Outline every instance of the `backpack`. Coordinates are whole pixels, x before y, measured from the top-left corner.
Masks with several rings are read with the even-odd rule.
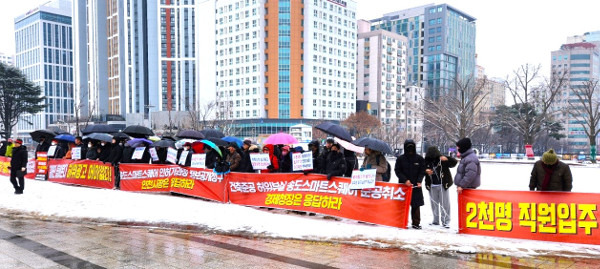
[[[387,164],[387,168],[385,173],[382,176],[382,180],[385,182],[389,182],[391,178],[391,165],[387,159],[386,160]],[[377,155],[376,158],[376,162],[378,166],[380,162],[379,157],[382,155]]]

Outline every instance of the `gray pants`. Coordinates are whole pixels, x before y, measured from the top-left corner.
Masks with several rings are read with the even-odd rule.
[[[450,208],[449,191],[444,189],[441,185],[432,185],[430,192],[431,205],[433,214],[433,224],[440,224],[440,219],[442,225],[450,225]],[[440,218],[440,210],[441,211],[441,220]]]

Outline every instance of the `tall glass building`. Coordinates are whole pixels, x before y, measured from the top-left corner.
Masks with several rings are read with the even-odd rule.
[[[425,87],[430,97],[435,98],[451,93],[455,79],[466,81],[475,76],[476,66],[476,52],[475,47],[476,29],[475,18],[447,4],[435,5],[432,4],[386,14],[382,17],[371,21],[373,29],[382,29],[404,35],[409,38],[409,53],[408,60],[409,65],[408,78],[409,84],[418,85]]]
[[[52,124],[67,121],[73,114],[73,47],[71,19],[71,2],[66,0],[55,0],[35,8],[15,19],[15,42],[16,46],[15,65],[33,82],[42,87],[42,94],[45,98],[45,110],[34,115],[27,114],[22,116],[17,125],[17,136],[24,139],[26,143],[31,141],[30,132],[39,129],[46,129],[48,124]]]

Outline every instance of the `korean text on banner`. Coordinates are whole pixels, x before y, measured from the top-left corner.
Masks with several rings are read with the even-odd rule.
[[[206,154],[192,154],[191,165],[191,167],[198,168],[206,168],[205,166],[206,158]]]
[[[375,187],[376,177],[376,169],[366,169],[364,170],[354,170],[352,173],[351,181],[350,185],[350,189],[368,189],[373,188]]]
[[[177,162],[177,150],[173,148],[169,147],[167,153],[167,161],[173,164],[176,164]]]
[[[71,150],[71,159],[76,160],[80,160],[82,159],[81,152],[81,147],[73,147]]]
[[[303,153],[293,153],[292,156],[293,167],[293,171],[298,171],[311,170],[313,169],[312,152],[305,152]]]
[[[598,210],[600,203],[600,193],[544,192],[510,191],[474,190],[464,190],[459,196],[459,233],[536,240],[600,245],[599,215]]]
[[[305,175],[301,173],[273,174],[266,175],[245,173],[231,173],[226,176],[228,181],[229,201],[235,204],[265,207],[269,207],[317,213],[363,221],[371,223],[402,228],[406,228],[411,197],[412,189],[403,184],[376,182],[375,188],[368,190],[353,190],[349,189],[350,179],[335,177],[331,180],[327,180],[326,176],[314,174]]]
[[[270,162],[269,154],[265,153],[253,153],[249,155],[251,156],[250,157],[253,169],[258,170],[262,170],[267,169],[268,166],[271,165],[271,160]]]
[[[179,177],[187,177],[188,174],[186,169],[176,165],[161,165],[139,164],[128,164],[124,163],[119,165],[120,181],[120,189],[126,191],[149,192],[163,192],[165,193],[170,192],[170,178],[174,176]]]
[[[145,147],[136,147],[134,152],[131,158],[133,160],[141,160],[145,151]]]
[[[186,177],[182,177],[174,176],[170,178],[171,182],[170,187],[171,192],[218,201],[223,203],[227,202],[226,182],[224,179],[224,175],[218,175],[211,170],[198,168],[185,167],[188,173]]]
[[[114,186],[114,169],[111,164],[106,164],[100,161],[84,160],[74,160],[50,159],[48,162],[48,181],[94,187],[112,189]]]

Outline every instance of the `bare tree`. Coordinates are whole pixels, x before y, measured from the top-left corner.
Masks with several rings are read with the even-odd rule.
[[[454,86],[452,90],[449,94],[441,96],[436,99],[429,97],[423,97],[425,104],[421,110],[427,124],[440,131],[447,140],[455,142],[464,137],[470,137],[478,130],[486,127],[490,124],[480,118],[483,108],[489,93],[484,90],[487,84],[487,79],[477,80],[472,76],[463,81],[458,78],[454,80]]]
[[[579,122],[580,122],[589,141],[591,149],[591,161],[596,164],[596,138],[600,132],[600,90],[598,86],[599,80],[590,80],[592,81],[587,81],[580,85],[574,85],[570,88],[577,98],[577,102],[568,102],[569,106],[569,114]]]
[[[523,138],[525,144],[533,145],[537,137],[543,130],[544,124],[550,120],[550,108],[561,89],[566,82],[565,75],[559,75],[555,73],[549,79],[545,79],[540,83],[537,81],[542,79],[539,73],[541,67],[526,64],[513,71],[513,77],[507,79],[505,84],[511,95],[515,105],[514,113],[509,114],[506,124],[517,131]]]
[[[347,118],[340,123],[345,126],[347,126],[351,134],[358,138],[363,136],[368,135],[375,129],[381,127],[381,122],[376,117],[369,114],[365,111],[361,111],[359,112],[353,113]]]
[[[86,103],[90,102],[84,102],[87,97],[87,93],[84,93],[79,96],[79,99],[74,98],[74,111],[73,115],[69,121],[75,123],[75,136],[81,135],[81,131],[85,129],[89,124],[92,120],[94,116],[95,105],[89,105],[87,111],[89,112],[85,115],[82,115],[81,111],[85,109]]]
[[[200,107],[198,110],[192,109],[192,106],[188,105],[188,112],[190,124],[190,128],[194,130],[200,130],[210,128],[215,128],[216,122],[216,118],[215,113],[217,109],[217,101],[211,101]]]

